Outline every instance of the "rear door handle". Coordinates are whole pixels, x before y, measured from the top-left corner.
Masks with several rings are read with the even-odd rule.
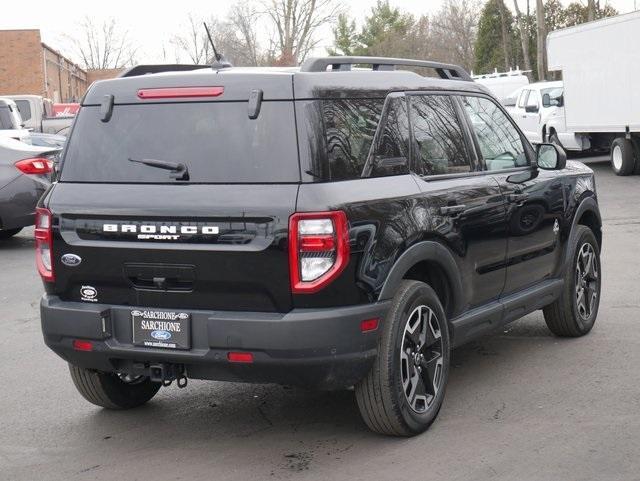
[[[440,211],[441,215],[457,216],[466,210],[466,205],[456,205],[446,206],[440,207]]]

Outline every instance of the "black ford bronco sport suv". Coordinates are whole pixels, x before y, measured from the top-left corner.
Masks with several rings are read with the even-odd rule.
[[[449,371],[451,349],[540,308],[553,334],[578,337],[592,330],[599,306],[601,223],[592,171],[580,163],[567,163],[564,151],[553,145],[532,146],[496,100],[457,66],[414,60],[358,57],[313,58],[295,69],[165,67],[138,66],[117,79],[94,83],[84,99],[65,150],[59,178],[40,202],[36,227],[37,263],[46,291],[40,305],[45,343],[69,363],[74,384],[86,400],[109,409],[133,408],[150,400],[162,386],[174,381],[183,388],[188,378],[284,384],[326,389],[355,388],[356,399],[366,424],[375,432],[406,436],[422,432],[433,422],[442,404]]]

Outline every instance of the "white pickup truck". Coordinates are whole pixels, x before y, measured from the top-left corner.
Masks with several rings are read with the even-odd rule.
[[[589,139],[568,131],[565,118],[564,93],[564,86],[562,81],[532,83],[525,86],[512,93],[504,102],[507,109],[513,118],[530,141],[535,144],[547,142],[551,142],[562,146],[565,150],[580,151],[590,148]]]
[[[23,120],[24,128],[32,131],[67,136],[74,119],[75,115],[69,115],[61,116],[54,114],[54,105],[51,100],[35,95],[7,95],[2,97],[11,99],[15,102]]]

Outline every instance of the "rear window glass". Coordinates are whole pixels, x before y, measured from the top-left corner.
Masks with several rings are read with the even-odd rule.
[[[179,103],[120,105],[114,106],[111,120],[102,123],[98,106],[83,107],[78,115],[62,166],[61,181],[76,182],[159,183],[185,182],[171,179],[171,171],[130,161],[129,158],[141,160],[151,159],[187,165],[191,183],[247,183],[298,182],[300,178],[298,162],[293,102],[263,102],[259,117],[254,120],[248,118],[247,102],[213,102],[209,103]]]
[[[325,130],[329,170],[329,180],[342,180],[358,178],[362,175],[381,116],[385,99],[341,99],[323,101],[322,107]]]

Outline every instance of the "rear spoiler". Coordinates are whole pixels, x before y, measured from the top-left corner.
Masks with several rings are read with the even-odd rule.
[[[189,71],[206,68],[211,68],[211,65],[183,64],[155,64],[151,65],[138,65],[130,68],[124,71],[118,76],[119,78],[140,76],[150,74],[179,71]]]

